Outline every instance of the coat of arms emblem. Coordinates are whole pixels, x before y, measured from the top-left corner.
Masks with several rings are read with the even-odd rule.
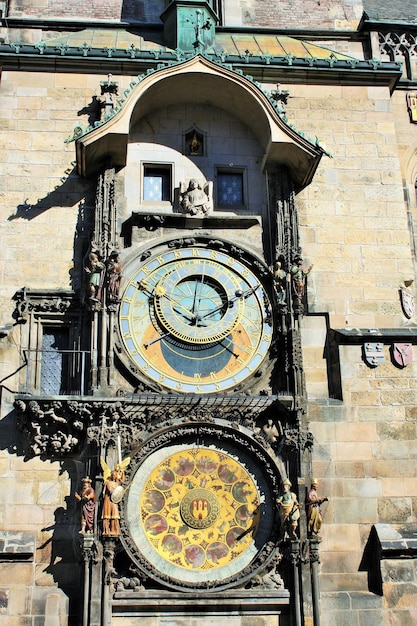
[[[411,343],[394,343],[392,347],[392,356],[394,361],[399,367],[403,368],[412,362],[413,352]]]
[[[381,342],[374,343],[366,342],[363,347],[364,351],[364,357],[365,361],[368,365],[372,367],[376,367],[382,363],[384,359],[384,344]]]
[[[407,319],[411,319],[414,315],[415,311],[415,300],[414,296],[406,286],[401,286],[400,291],[400,299],[403,312]]]

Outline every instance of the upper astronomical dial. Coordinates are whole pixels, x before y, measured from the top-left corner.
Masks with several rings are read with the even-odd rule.
[[[123,294],[120,310],[120,330],[126,352],[137,368],[150,379],[169,389],[187,393],[214,393],[228,390],[240,384],[256,371],[267,354],[272,340],[271,305],[259,278],[247,265],[224,252],[204,246],[191,246],[182,248],[169,249],[146,260],[131,278]]]
[[[240,280],[232,271],[216,262],[211,260],[186,259],[177,262],[174,267],[156,286],[154,303],[156,314],[162,326],[168,330],[172,336],[182,341],[197,344],[205,344],[217,342],[223,339],[235,328],[242,316],[244,309],[244,303]]]

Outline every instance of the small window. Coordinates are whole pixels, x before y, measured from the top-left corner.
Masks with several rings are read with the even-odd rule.
[[[145,164],[143,171],[143,200],[147,202],[152,202],[171,201],[171,165],[166,166]]]
[[[219,20],[217,25],[223,25],[223,0],[213,0],[213,8]]]
[[[57,328],[45,326],[42,338],[42,358],[40,388],[41,394],[46,395],[58,395],[64,393],[68,393],[69,381],[69,371],[68,328]]]
[[[243,173],[242,171],[227,171],[218,170],[217,175],[217,202],[219,206],[230,207],[242,207],[244,204],[244,196]]]
[[[183,152],[188,156],[193,156],[193,157],[205,155],[205,139],[204,134],[197,129],[198,128],[194,128],[184,134],[184,147]]]

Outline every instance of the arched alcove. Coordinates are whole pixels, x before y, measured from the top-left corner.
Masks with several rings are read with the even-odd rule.
[[[200,103],[220,108],[238,118],[252,130],[263,149],[262,168],[282,164],[290,169],[297,188],[301,189],[310,183],[323,153],[321,149],[303,137],[283,121],[268,98],[254,82],[226,67],[216,64],[201,56],[196,56],[189,60],[162,68],[144,77],[127,96],[120,111],[104,124],[77,139],[77,158],[79,174],[88,177],[100,170],[105,159],[110,158],[114,166],[120,168],[125,167],[130,133],[140,119],[162,105],[167,106],[179,103]]]

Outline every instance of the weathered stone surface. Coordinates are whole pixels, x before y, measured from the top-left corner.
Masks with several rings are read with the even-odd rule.
[[[387,611],[382,609],[380,610],[359,610],[358,614],[359,622],[359,626],[391,626],[392,623]]]
[[[14,555],[25,554],[29,557],[34,555],[35,549],[35,536],[33,532],[22,532],[0,531],[0,553],[4,553],[10,555]]]
[[[11,581],[18,581],[19,585],[30,586],[33,581],[33,563],[2,563],[0,570],[0,586],[6,588],[10,585]]]
[[[358,554],[349,550],[350,546],[345,546],[345,553],[339,552],[333,552],[327,551],[321,554],[321,574],[331,574],[348,573],[354,570],[358,559]],[[336,607],[341,608],[338,603],[344,601],[345,595],[340,594],[341,598],[339,598],[339,594],[327,594],[328,600],[334,602]],[[322,532],[323,536],[326,531],[325,527]],[[321,600],[323,603],[323,598]]]
[[[408,583],[397,583],[393,584],[389,583],[384,583],[383,586],[384,596],[386,600],[387,604],[390,608],[409,609],[415,609],[415,600],[417,592],[417,584]]]
[[[386,423],[379,423],[377,426],[377,430],[378,438],[381,440],[387,439],[392,440],[416,440],[416,423],[407,422],[402,424],[394,423],[390,424]]]
[[[412,518],[412,507],[410,498],[402,497],[400,495],[396,498],[382,498],[378,500],[378,517],[381,522],[409,522]]]
[[[360,592],[350,592],[351,603],[352,609],[357,610],[372,610],[379,609],[383,608],[383,599],[380,597],[369,591],[364,591]]]
[[[392,558],[394,559],[381,560],[381,574],[384,583],[391,584],[401,582],[401,583],[408,582],[416,582],[416,570],[415,563],[411,560],[406,561]]]
[[[366,523],[371,524],[378,521],[377,503],[377,499],[368,497],[360,498],[345,497],[342,499],[334,499],[333,505],[334,507],[334,522],[341,524],[345,523],[350,524]]]

